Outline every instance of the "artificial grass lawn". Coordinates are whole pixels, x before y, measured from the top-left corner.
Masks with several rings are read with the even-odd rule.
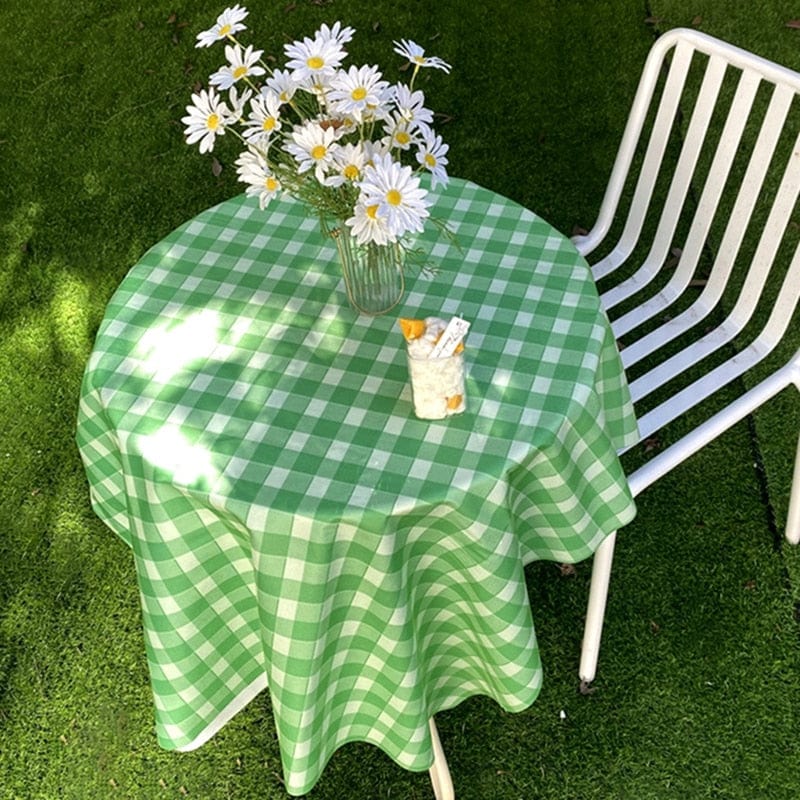
[[[193,49],[194,33],[210,24],[224,4],[155,2],[122,8],[113,3],[7,0],[0,8],[0,185],[0,701],[0,799],[41,800],[60,798],[283,798],[277,745],[266,694],[256,699],[207,745],[189,755],[164,752],[156,746],[137,595],[129,551],[93,516],[73,439],[78,383],[106,302],[132,262],[169,231],[207,206],[240,191],[232,169],[233,151],[219,151],[222,173],[214,177],[210,160],[183,145],[179,120],[194,84],[218,66],[219,53]],[[592,695],[578,694],[576,673],[589,564],[565,578],[552,563],[530,567],[530,592],[547,675],[541,697],[526,713],[506,714],[488,699],[476,698],[437,718],[459,798],[795,798],[800,790],[800,656],[794,602],[800,598],[800,558],[795,550],[774,547],[770,508],[782,532],[798,419],[798,397],[788,393],[758,415],[752,429],[765,467],[769,505],[762,502],[750,426],[742,424],[640,497],[638,519],[620,535],[599,675]],[[438,124],[450,148],[450,171],[501,192],[536,210],[565,232],[593,221],[636,81],[656,29],[692,24],[796,69],[800,67],[800,32],[784,25],[799,14],[790,2],[739,3],[734,0],[464,2],[297,2],[248,2],[256,43],[279,56],[283,40],[309,34],[323,21],[341,19],[359,30],[351,49],[354,63],[369,59],[389,65],[392,39],[411,38],[455,65],[451,78],[438,75],[425,85],[431,107],[451,118]],[[427,775],[406,773],[369,745],[348,745],[336,754],[310,798],[431,798]]]

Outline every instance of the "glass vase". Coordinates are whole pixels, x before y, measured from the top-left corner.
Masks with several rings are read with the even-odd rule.
[[[405,288],[404,279],[405,251],[398,243],[379,245],[373,243],[359,244],[345,225],[329,230],[337,247],[349,303],[359,313],[374,316],[385,314],[396,306],[402,298]]]

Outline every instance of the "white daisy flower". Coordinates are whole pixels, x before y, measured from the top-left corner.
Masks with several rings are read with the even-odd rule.
[[[241,122],[244,116],[244,109],[253,94],[252,90],[246,89],[240,97],[235,86],[229,89],[230,119],[233,121]]]
[[[257,143],[263,141],[268,141],[273,134],[281,129],[280,111],[281,102],[277,94],[269,90],[252,101],[250,113],[245,124],[243,135],[248,142]]]
[[[449,146],[443,142],[441,136],[430,133],[421,144],[416,155],[417,161],[432,174],[432,189],[440,183],[445,186],[448,182],[448,176],[445,168],[448,163],[446,156]]]
[[[326,185],[335,187],[360,180],[367,162],[366,153],[360,143],[356,144],[349,143],[336,148],[333,157],[332,172],[327,176],[325,181]]]
[[[186,125],[185,133],[188,145],[199,141],[199,149],[201,153],[212,152],[216,135],[224,135],[226,126],[231,118],[231,111],[212,87],[208,91],[203,90],[198,94],[192,94],[191,98],[194,105],[186,106],[187,115],[180,120]]]
[[[351,66],[348,71],[340,70],[336,72],[330,82],[327,98],[336,113],[351,114],[360,119],[369,108],[377,108],[386,90],[389,86],[388,82],[381,80],[381,74],[377,66]]]
[[[248,14],[247,9],[238,5],[225,9],[219,16],[215,25],[211,28],[198,34],[196,38],[197,40],[196,47],[208,47],[220,40],[224,40],[235,33],[246,29],[245,25],[241,24],[242,20],[246,18]]]
[[[265,80],[265,87],[262,91],[270,91],[275,93],[282,104],[290,102],[294,96],[299,86],[288,70],[276,70]]]
[[[396,239],[408,232],[423,230],[423,220],[429,216],[428,208],[430,204],[427,191],[420,186],[419,178],[413,174],[411,167],[401,165],[389,156],[375,156],[372,165],[365,168],[364,177],[360,185],[360,197],[365,206],[378,205],[377,216],[385,218],[390,235]]]
[[[394,52],[405,57],[414,65],[417,70],[420,67],[432,67],[441,69],[447,73],[451,71],[451,66],[438,57],[426,57],[424,49],[411,40],[403,39],[399,41],[394,41]]]
[[[219,86],[223,90],[231,88],[238,81],[251,76],[257,76],[265,74],[265,69],[257,64],[264,50],[254,51],[251,44],[243,51],[239,44],[234,46],[228,45],[224,50],[229,63],[210,76],[211,85]]]
[[[235,162],[236,172],[241,182],[250,183],[255,182],[255,177],[260,177],[260,173],[267,167],[266,161],[264,157],[254,149],[248,148],[239,155]]]
[[[320,182],[324,181],[326,171],[333,165],[333,157],[338,146],[335,142],[337,132],[332,126],[325,128],[316,122],[311,121],[296,127],[292,134],[292,141],[286,143],[285,148],[298,162],[298,172],[303,173],[313,168],[315,172],[315,176]]]
[[[345,44],[352,40],[356,31],[351,27],[346,27],[342,28],[342,22],[336,21],[333,26],[329,28],[326,24],[322,24],[319,30],[315,32],[315,38],[326,40],[331,40],[337,42],[340,46]]]
[[[368,105],[361,115],[361,121],[367,123],[386,122],[391,119],[392,108],[391,107],[391,88],[387,88],[380,99],[378,103]]]
[[[418,131],[420,130],[419,126],[414,127],[397,113],[386,121],[384,125],[385,136],[381,141],[390,149],[397,149],[405,151],[409,150],[413,145],[417,145],[421,141]]]
[[[298,41],[285,45],[285,53],[288,59],[285,67],[292,71],[292,75],[295,81],[304,84],[318,85],[325,82],[339,67],[346,54],[339,43],[332,39],[317,38],[313,40],[307,37],[302,42]]]
[[[423,92],[418,90],[412,91],[409,87],[404,84],[397,84],[394,88],[394,103],[400,116],[412,125],[423,123],[429,125],[433,122],[433,112],[424,106],[425,99]]]
[[[390,150],[383,142],[366,139],[362,141],[361,144],[364,154],[365,166],[369,165],[373,165],[376,156],[387,156],[390,154]]]
[[[247,150],[236,160],[237,172],[240,181],[249,185],[245,191],[247,196],[256,196],[259,200],[259,206],[263,210],[266,206],[281,190],[281,184],[270,169],[264,157],[259,153],[253,150]]]
[[[322,72],[316,76],[307,78],[302,85],[303,89],[317,97],[321,107],[325,108],[325,95],[329,88],[329,84],[330,78],[336,73],[332,72]]]
[[[355,204],[353,216],[346,220],[345,224],[351,228],[351,232],[359,245],[374,243],[378,245],[384,245],[396,241],[396,237],[392,235],[387,224],[386,218],[378,215],[379,203],[367,204],[360,201]]]

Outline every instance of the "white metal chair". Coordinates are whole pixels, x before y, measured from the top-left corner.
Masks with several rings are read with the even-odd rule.
[[[702,422],[628,476],[634,496],[792,383],[800,390],[800,349],[787,358],[785,339],[800,299],[799,217],[793,221],[800,182],[800,74],[694,30],[675,29],[660,36],[648,57],[595,226],[588,234],[574,237],[576,246],[589,260],[621,351],[643,441],[691,409],[693,421],[707,405],[713,406]],[[580,668],[582,683],[590,683],[595,675],[616,534],[612,534],[595,553]],[[800,444],[799,440],[785,534],[790,543],[800,543]],[[747,390],[743,374],[754,367],[756,385]],[[768,372],[766,357],[773,350],[781,364]],[[725,407],[712,395],[724,386]],[[676,377],[683,385],[673,388]]]

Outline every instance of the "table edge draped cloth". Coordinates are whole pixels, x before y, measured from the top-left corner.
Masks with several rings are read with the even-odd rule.
[[[438,422],[414,419],[402,340],[394,317],[358,318],[347,305],[334,249],[299,203],[286,199],[263,210],[243,195],[208,209],[152,247],[127,275],[108,305],[82,384],[77,435],[95,512],[132,549],[139,585],[159,744],[184,751],[201,745],[260,691],[268,686],[288,792],[301,795],[312,788],[334,750],[349,740],[371,741],[406,769],[426,770],[433,759],[427,719],[475,694],[488,695],[510,712],[528,708],[540,691],[542,672],[523,568],[537,558],[571,563],[590,556],[605,536],[630,521],[636,510],[615,451],[636,439],[636,424],[620,359],[587,266],[569,241],[532,212],[473,183],[453,178],[438,194],[432,213],[451,227],[455,241],[427,231],[418,242],[439,269],[434,276],[412,274],[397,316],[462,315],[473,324],[467,340],[467,412]]]

